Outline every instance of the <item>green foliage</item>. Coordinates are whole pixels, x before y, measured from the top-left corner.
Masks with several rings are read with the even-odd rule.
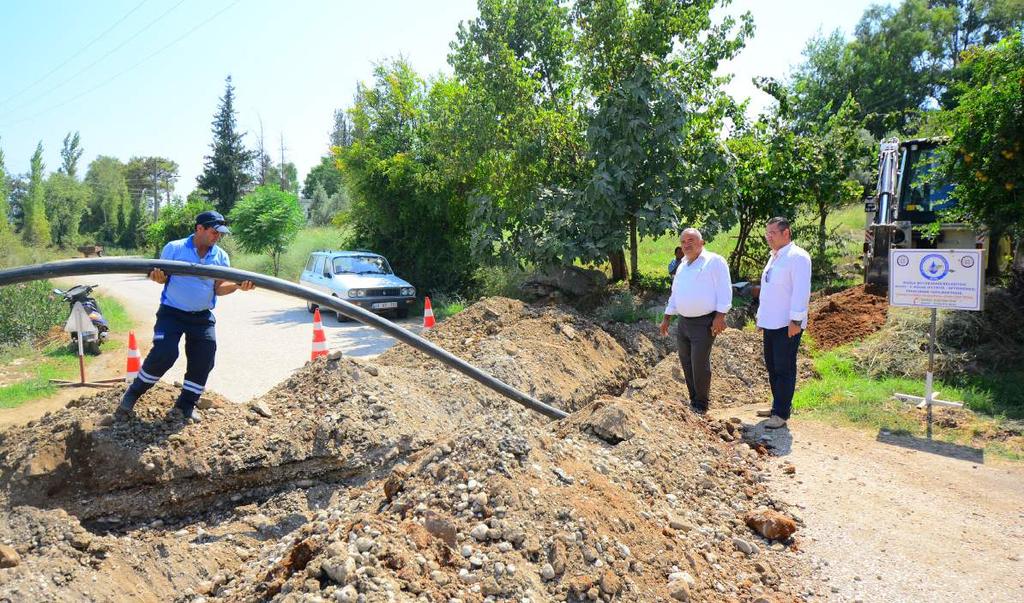
[[[962,68],[967,75],[950,90],[957,106],[946,112],[942,119],[952,135],[950,143],[940,150],[944,175],[956,184],[952,194],[959,202],[947,218],[953,221],[961,220],[1024,234],[1024,147],[1024,46],[1019,32],[991,47],[973,49],[967,53]]]
[[[0,287],[0,351],[23,343],[33,341],[44,334],[52,327],[63,322],[67,314],[66,304],[51,298],[52,285],[46,281],[32,281],[24,283]]]
[[[86,211],[91,198],[91,190],[89,186],[62,172],[57,172],[50,175],[45,184],[44,205],[50,224],[52,243],[62,247],[68,247],[77,243],[81,218]]]
[[[302,197],[312,199],[318,185],[323,187],[329,198],[340,191],[344,188],[342,171],[338,168],[336,160],[331,156],[322,158],[320,163],[313,167],[307,175],[302,190]]]
[[[137,199],[141,205],[144,212],[154,220],[159,217],[162,200],[169,199],[178,175],[179,164],[169,159],[156,156],[146,156],[144,157],[132,157],[124,168],[124,173],[127,184],[133,198]]]
[[[266,253],[272,257],[274,277],[280,273],[280,257],[298,233],[304,222],[303,214],[295,195],[281,190],[278,186],[268,185],[259,187],[240,200],[230,214],[233,235],[242,249],[251,253]]]
[[[340,189],[332,195],[329,196],[323,185],[317,182],[309,210],[309,221],[312,225],[323,226],[331,223],[336,216],[350,209],[351,203],[347,193],[344,189]]]
[[[946,87],[958,77],[956,69],[966,50],[973,46],[990,44],[1019,29],[1024,22],[1024,4],[1018,0],[906,0],[896,6],[874,5],[868,8],[855,29],[854,39],[847,41],[839,31],[812,39],[805,50],[806,61],[795,70],[792,81],[794,91],[793,108],[800,124],[821,123],[838,111],[848,97],[853,97],[859,108],[856,116],[877,139],[892,133],[913,135],[924,112],[934,105],[950,106],[957,101],[949,98]]]
[[[522,295],[521,286],[528,276],[527,272],[517,267],[500,266],[483,266],[476,269],[473,275],[474,291],[482,297],[498,296],[516,299],[521,299]]]
[[[728,140],[736,182],[733,196],[729,199],[738,217],[738,230],[735,247],[729,257],[730,274],[736,279],[759,274],[767,255],[767,247],[760,233],[769,218],[776,216],[793,218],[797,207],[806,201],[806,190],[803,186],[803,166],[807,157],[807,148],[784,121],[776,114],[767,116],[752,124],[741,122],[736,135]]]
[[[279,274],[284,278],[297,281],[311,253],[316,250],[349,248],[346,242],[348,237],[344,231],[331,227],[303,228],[281,256]],[[233,236],[222,238],[220,244],[229,254],[232,266],[239,269],[270,274],[273,270],[273,259],[265,255],[250,253],[242,250]]]
[[[376,66],[374,85],[358,87],[351,115],[354,129],[352,145],[334,148],[344,167],[353,195],[352,208],[346,219],[353,232],[353,245],[386,255],[396,271],[423,291],[457,291],[467,284],[470,273],[469,245],[466,198],[446,172],[448,159],[432,141],[433,127],[451,110],[458,110],[443,79],[430,88],[415,73],[406,61],[400,59]]]
[[[268,166],[265,177],[265,184],[275,185],[285,191],[293,194],[297,196],[299,192],[297,169],[294,163],[290,162],[282,164]]]
[[[605,305],[598,308],[597,315],[601,320],[625,323],[634,323],[644,320],[660,323],[661,317],[660,309],[645,308],[637,297],[629,291],[623,291],[612,296]]]
[[[148,235],[147,233],[150,222],[148,219],[148,213],[143,210],[143,200],[140,198],[130,203],[127,216],[125,217],[124,226],[119,241],[120,245],[130,249],[141,248],[146,242]]]
[[[162,211],[158,220],[148,226],[146,233],[146,241],[157,257],[168,242],[188,237],[195,232],[196,218],[200,213],[213,209],[212,204],[204,200],[192,200],[182,205],[173,205],[165,207]]]
[[[213,122],[213,141],[211,145],[212,154],[205,157],[204,171],[197,179],[198,187],[205,190],[219,212],[226,215],[231,211],[240,197],[245,194],[253,180],[251,167],[256,155],[245,147],[243,141],[243,133],[237,131],[236,116],[234,106],[234,88],[228,75],[225,84],[225,92]]]
[[[99,156],[89,166],[84,180],[92,192],[88,209],[82,221],[82,230],[94,233],[97,241],[106,244],[115,244],[123,234],[130,205],[130,199],[124,172],[125,167],[117,158],[106,156]]]
[[[45,196],[44,165],[42,159],[43,147],[40,141],[35,151],[32,155],[30,177],[27,194],[21,207],[23,214],[22,238],[28,245],[40,247],[47,246],[51,243],[50,226],[45,211]]]
[[[68,133],[63,140],[63,146],[61,151],[62,165],[59,171],[72,179],[77,179],[77,165],[84,151],[80,145],[80,136],[77,130],[74,134]]]
[[[441,97],[452,99],[445,104],[449,107],[432,141],[447,158],[452,180],[463,182],[472,197],[472,238],[474,255],[482,261],[524,259],[541,264],[572,260],[571,252],[562,249],[562,241],[580,233],[560,231],[571,208],[561,212],[558,202],[568,197],[562,192],[576,190],[586,173],[585,109],[570,12],[563,4],[539,0],[483,0],[478,3],[480,16],[461,25],[449,59],[459,82],[446,82]]]

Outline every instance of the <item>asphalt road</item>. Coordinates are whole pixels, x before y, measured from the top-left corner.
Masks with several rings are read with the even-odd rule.
[[[312,336],[312,315],[306,311],[304,301],[274,292],[257,289],[249,292],[240,291],[218,298],[216,309],[218,348],[215,366],[206,387],[236,402],[244,402],[265,393],[310,359]],[[152,330],[159,301],[161,286],[140,276],[130,275],[95,275],[58,280],[58,287],[76,283],[99,284],[98,293],[116,298],[123,303],[136,323],[136,333],[143,357],[151,346]],[[357,322],[339,323],[331,312],[322,316],[329,350],[340,351],[349,356],[372,357],[381,353],[396,343],[394,339],[372,328]],[[163,378],[164,382],[182,381],[185,369],[185,361],[182,341],[179,359]],[[406,328],[419,333],[422,319],[415,317],[397,322]]]

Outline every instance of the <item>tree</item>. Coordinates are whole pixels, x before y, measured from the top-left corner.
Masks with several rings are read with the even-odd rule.
[[[387,256],[394,267],[423,290],[457,291],[468,283],[472,270],[469,249],[467,199],[459,184],[448,178],[449,159],[432,137],[431,125],[443,121],[443,115],[459,107],[447,93],[452,80],[441,78],[428,87],[404,59],[376,65],[373,86],[359,86],[351,113],[354,137],[351,146],[334,148],[352,194],[352,207],[348,215],[354,246],[371,249]]]
[[[18,175],[12,175],[8,177],[9,192],[8,196],[10,221],[11,225],[16,232],[22,232],[24,228],[25,219],[24,207],[28,198],[30,174],[22,174]]]
[[[253,180],[252,173],[252,164],[255,158],[254,153],[244,147],[243,134],[237,131],[236,118],[234,107],[234,89],[229,75],[226,79],[224,96],[220,100],[218,111],[212,123],[213,131],[212,154],[205,157],[204,171],[197,179],[197,186],[206,191],[218,210],[225,215],[230,212],[239,198],[248,191]]]
[[[637,4],[607,0],[589,0],[576,4],[576,22],[581,31],[579,57],[583,63],[584,81],[593,98],[588,136],[594,169],[584,195],[591,223],[597,248],[609,255],[614,279],[627,277],[622,249],[628,244],[631,250],[630,267],[636,275],[638,239],[644,236],[659,236],[685,223],[702,223],[710,235],[731,217],[718,213],[710,203],[712,189],[729,185],[718,140],[721,121],[732,107],[720,89],[721,81],[714,75],[719,62],[735,55],[753,30],[749,13],[738,22],[728,17],[720,24],[713,24],[711,13],[720,3],[716,0],[700,0],[684,3],[666,0]]]
[[[333,195],[329,195],[324,187],[318,182],[317,187],[311,198],[308,220],[312,224],[320,226],[331,224],[337,215],[348,210],[350,206],[350,201],[344,190],[340,190]]]
[[[124,170],[128,187],[133,197],[140,199],[143,208],[151,214],[154,220],[158,218],[162,203],[169,203],[174,189],[174,184],[178,178],[179,165],[172,160],[157,156],[137,156],[130,159]]]
[[[296,196],[275,186],[267,185],[258,188],[241,199],[230,214],[233,234],[242,249],[251,253],[268,253],[272,259],[274,276],[279,273],[281,256],[289,244],[296,236],[304,221],[304,217]]]
[[[91,199],[87,213],[83,221],[83,228],[88,232],[94,232],[101,243],[115,244],[123,233],[127,216],[130,211],[131,201],[125,177],[125,165],[116,158],[108,156],[100,156],[90,163],[86,174],[85,181],[92,191]]]
[[[941,169],[936,172],[955,185],[951,195],[958,201],[956,207],[948,212],[944,219],[990,226],[995,234],[1004,229],[1024,241],[1024,197],[1021,193],[1024,182],[1024,48],[1021,34],[1017,33],[988,48],[977,47],[967,52],[962,67],[970,74],[965,80],[958,82],[952,91],[956,102],[956,107],[945,112],[941,119],[950,133],[950,143],[940,149]]]
[[[853,97],[848,97],[837,113],[831,116],[823,125],[814,127],[811,134],[801,137],[805,151],[802,172],[807,180],[810,205],[818,221],[814,257],[815,273],[822,274],[832,269],[832,261],[828,253],[830,234],[827,227],[828,218],[831,213],[860,198],[875,177],[873,160],[876,155],[875,141],[856,119],[859,109]]]
[[[76,243],[79,232],[79,227],[82,217],[90,203],[91,193],[89,186],[62,172],[57,172],[50,175],[46,182],[44,203],[50,226],[52,243],[63,247],[67,247]]]
[[[45,211],[45,190],[44,173],[45,167],[42,159],[43,147],[40,141],[30,161],[30,176],[27,194],[22,206],[23,217],[22,238],[28,245],[41,247],[48,246],[51,242],[50,226]]]
[[[353,136],[351,126],[343,109],[337,109],[334,113],[334,125],[329,137],[331,147],[346,147],[351,144]]]
[[[267,172],[267,184],[276,186],[297,196],[299,192],[297,169],[294,163],[288,162],[284,164],[271,165]]]
[[[153,250],[154,254],[158,255],[165,245],[171,241],[188,237],[194,232],[197,216],[203,212],[215,209],[209,201],[192,198],[183,205],[172,204],[165,207],[158,220],[149,225],[146,231],[146,241]]]
[[[138,249],[142,247],[146,244],[147,236],[147,230],[150,223],[147,218],[148,213],[143,206],[144,200],[140,197],[130,201],[130,206],[126,210],[126,215],[123,221],[124,226],[119,242],[121,246],[127,249]]]
[[[320,163],[313,167],[307,175],[302,188],[302,198],[312,198],[317,186],[322,186],[328,196],[332,196],[343,188],[343,173],[338,167],[336,159],[332,156],[322,157]]]
[[[73,179],[77,177],[77,164],[84,151],[80,146],[80,137],[77,131],[73,135],[69,132],[64,138],[61,152],[62,162],[62,166],[59,171]]]
[[[459,182],[472,199],[472,243],[475,256],[487,262],[496,259],[570,264],[573,257],[566,240],[571,235],[537,237],[537,232],[546,228],[549,234],[556,216],[536,210],[542,207],[559,210],[548,202],[561,197],[553,191],[576,191],[586,176],[585,101],[581,93],[579,62],[575,56],[573,18],[567,5],[543,0],[479,0],[479,18],[460,25],[449,59],[459,82],[435,83],[433,92],[441,119],[435,124],[437,131],[431,135],[432,144],[447,158],[444,167],[450,181]]]
[[[808,190],[804,166],[808,163],[806,143],[798,137],[776,113],[762,117],[753,123],[740,120],[734,135],[726,142],[732,157],[730,164],[735,176],[735,186],[728,198],[738,218],[738,231],[736,245],[729,258],[730,273],[736,277],[755,274],[764,258],[756,251],[759,238],[751,239],[755,228],[763,226],[771,217],[778,216],[793,218],[798,208],[808,202]],[[762,242],[759,249],[766,250]]]

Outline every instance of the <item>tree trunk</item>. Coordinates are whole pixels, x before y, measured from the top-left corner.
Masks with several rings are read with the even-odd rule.
[[[629,219],[630,253],[630,268],[633,280],[634,279],[638,278],[638,270],[637,266],[638,262],[638,246],[637,233],[636,216],[632,214]]]
[[[736,246],[730,255],[729,260],[730,273],[736,278],[742,278],[741,271],[742,260],[746,253],[746,246],[753,224],[740,222]]]
[[[626,264],[625,255],[623,249],[619,249],[609,253],[609,261],[612,271],[611,281],[616,282],[628,279],[628,270]]]

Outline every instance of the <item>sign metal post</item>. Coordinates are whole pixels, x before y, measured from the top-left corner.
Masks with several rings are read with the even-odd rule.
[[[895,393],[893,397],[906,402],[917,403],[917,407],[927,409],[927,435],[930,440],[932,433],[932,406],[962,407],[963,403],[939,400],[939,392],[933,391],[934,356],[937,322],[937,312],[939,308],[975,311],[980,311],[983,306],[983,258],[981,250],[929,249],[891,249],[889,260],[889,302],[892,306],[930,308],[929,354],[924,396]]]

